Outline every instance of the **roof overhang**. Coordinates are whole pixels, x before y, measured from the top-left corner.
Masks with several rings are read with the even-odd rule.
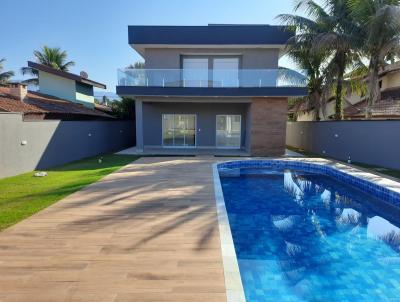
[[[251,48],[254,49],[279,49],[281,56],[283,53],[285,48],[285,44],[267,44],[269,45],[259,44],[258,45],[254,44],[244,45],[240,44],[232,45],[233,44],[228,45],[224,45],[220,44],[217,45],[213,44],[206,45],[202,44],[192,45],[194,44],[130,44],[131,47],[136,51],[143,57],[145,56],[145,49],[151,48],[168,49],[227,49],[238,49],[238,50],[246,48],[247,49]]]
[[[82,76],[63,71],[55,69],[51,67],[41,64],[30,61],[28,61],[28,67],[30,67],[33,69],[45,72],[64,78],[76,81],[77,82],[103,89],[106,89],[106,85],[83,77]]]
[[[283,48],[289,39],[295,35],[291,27],[283,26],[259,25],[209,25],[207,26],[128,26],[128,36],[129,44],[143,56],[145,48],[242,48]]]
[[[119,96],[135,97],[136,96],[162,96],[167,97],[171,96],[194,97],[298,97],[307,95],[307,88],[303,87],[259,87],[251,88],[247,87],[233,88],[197,87],[168,87],[134,86],[117,86],[116,91]]]

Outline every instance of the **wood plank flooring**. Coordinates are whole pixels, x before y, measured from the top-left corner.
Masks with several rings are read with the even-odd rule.
[[[213,187],[212,168],[213,158],[142,158],[137,161],[93,184],[14,226],[0,233],[0,301],[94,301],[98,302],[107,301],[178,301],[209,302],[226,301],[222,261]]]

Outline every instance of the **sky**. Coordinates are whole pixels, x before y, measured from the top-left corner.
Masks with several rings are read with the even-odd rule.
[[[209,23],[248,24],[280,24],[276,17],[280,13],[292,13],[294,0],[135,0],[1,0],[0,25],[2,29],[0,48],[0,58],[6,58],[5,70],[13,70],[16,74],[14,81],[23,78],[19,71],[22,66],[26,66],[28,60],[33,60],[33,51],[44,46],[57,47],[67,51],[69,59],[76,62],[70,71],[74,73],[78,73],[83,70],[87,72],[90,79],[107,84],[107,91],[114,92],[117,81],[117,70],[142,59],[128,44],[128,38],[127,29],[128,25],[205,25]],[[279,64],[288,67],[294,67],[285,57]]]

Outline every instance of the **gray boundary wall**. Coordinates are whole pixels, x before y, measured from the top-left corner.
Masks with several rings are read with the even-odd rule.
[[[305,149],[304,150],[341,160],[347,160],[350,155],[352,161],[381,166],[394,169],[400,169],[400,120],[392,121],[336,121],[314,122],[288,122],[287,127],[286,144],[290,146]]]
[[[60,121],[56,120],[34,121],[23,121],[20,113],[0,113],[0,178],[11,176],[37,169],[45,169],[83,158],[103,153],[117,151],[135,145],[135,128],[134,121]]]

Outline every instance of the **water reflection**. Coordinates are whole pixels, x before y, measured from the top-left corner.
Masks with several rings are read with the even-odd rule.
[[[334,196],[334,206],[335,220],[337,224],[356,226],[358,225],[366,227],[368,237],[381,240],[390,246],[396,251],[400,251],[400,228],[396,226],[383,217],[377,216],[369,218],[366,209],[362,212],[358,211],[362,206],[352,200],[351,196],[347,195],[342,191],[332,191],[332,188],[324,187],[324,184],[316,182],[314,175],[301,172],[295,172],[288,170],[284,170],[284,185],[285,191],[291,195],[296,203],[302,206],[305,206],[304,198],[309,194],[313,194],[317,195],[319,199],[328,208],[332,201],[332,196]],[[318,213],[313,210],[309,212],[311,222],[315,227],[318,233],[324,233],[318,220]],[[355,208],[344,207],[353,205]],[[307,174],[311,179],[307,178]]]
[[[250,169],[241,169],[239,174],[221,178],[226,205],[242,276],[248,301],[285,301],[284,296],[290,301],[337,301],[328,299],[337,294],[336,290],[340,290],[342,301],[358,292],[370,295],[376,300],[384,288],[388,296],[400,294],[400,282],[384,283],[375,292],[374,283],[368,283],[377,278],[400,279],[400,224],[382,213],[377,212],[371,205],[375,203],[372,197],[326,176],[300,171],[278,171]],[[270,291],[278,293],[275,299]],[[261,294],[269,293],[268,299]],[[319,299],[313,298],[320,295]]]
[[[367,236],[371,238],[378,239],[383,241],[389,245],[394,249],[400,253],[400,228],[394,225],[387,220],[383,218],[378,216],[373,217],[368,219],[367,232]]]

